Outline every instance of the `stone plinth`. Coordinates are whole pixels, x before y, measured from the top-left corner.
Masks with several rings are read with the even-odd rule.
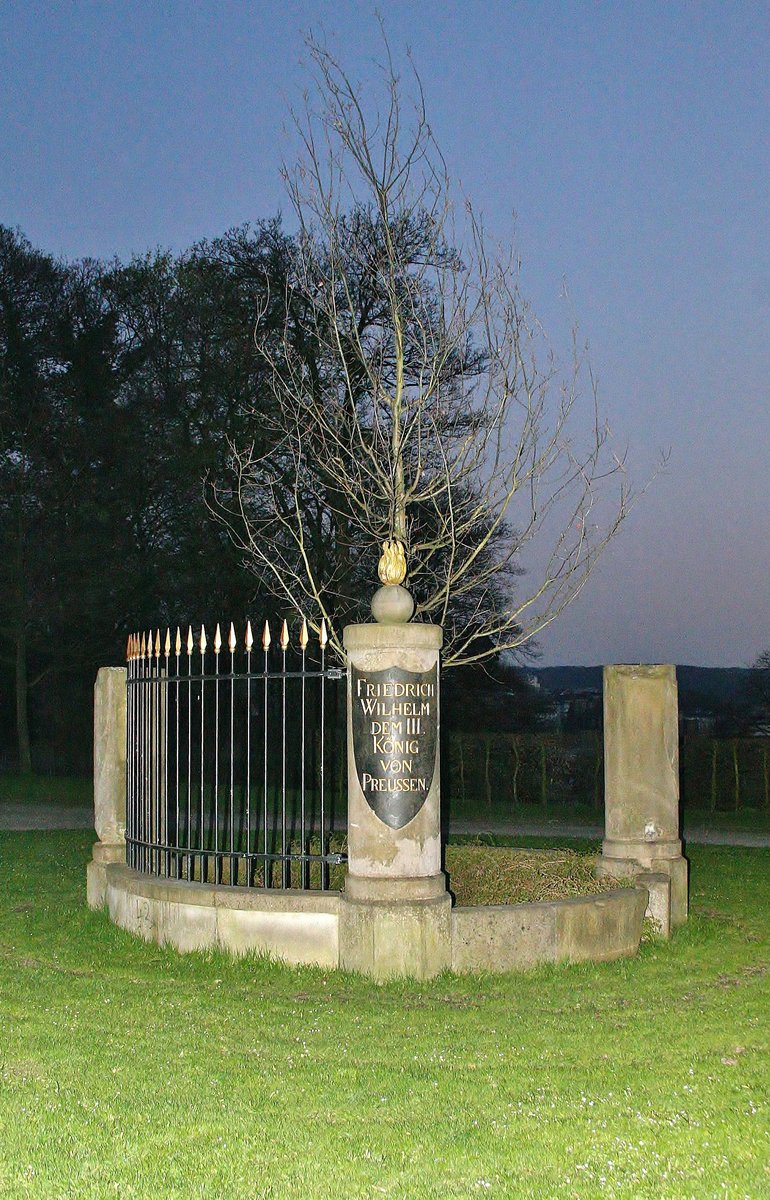
[[[99,842],[94,846],[93,859],[87,869],[87,897],[89,905],[96,909],[105,904],[105,865],[125,860],[126,789],[126,668],[105,667],[99,669],[94,690],[94,823]]]
[[[679,826],[678,701],[675,668],[669,665],[649,666],[605,666],[604,672],[605,836],[598,871],[618,877],[641,872],[666,874],[671,879],[671,923],[675,925],[687,920],[687,863],[682,854]]]
[[[439,735],[439,652],[442,642],[442,629],[431,625],[373,624],[349,626],[343,632],[348,664],[348,874],[340,914],[340,965],[382,978],[398,973],[427,978],[451,965],[451,903],[441,865]]]

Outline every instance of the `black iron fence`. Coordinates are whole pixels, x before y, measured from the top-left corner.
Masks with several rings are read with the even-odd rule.
[[[326,719],[331,700],[337,710],[335,682],[343,678],[343,668],[327,665],[327,633],[323,621],[312,645],[305,620],[293,645],[286,620],[274,641],[267,621],[256,646],[249,621],[240,644],[232,623],[225,643],[218,626],[210,643],[204,625],[197,631],[136,634],[129,638],[127,657],[127,864],[142,872],[186,880],[253,887],[329,888],[329,868],[345,860],[330,844],[334,817],[329,786],[330,770],[337,768],[345,731]]]

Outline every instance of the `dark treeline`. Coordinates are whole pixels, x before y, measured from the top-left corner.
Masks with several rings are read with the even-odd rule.
[[[271,603],[242,563],[224,528],[207,509],[204,480],[210,476],[227,485],[231,442],[263,444],[260,398],[265,392],[253,340],[256,315],[261,309],[264,321],[280,320],[291,245],[277,221],[235,230],[178,255],[156,252],[127,262],[59,261],[32,246],[20,232],[0,226],[0,701],[3,765],[29,770],[84,770],[90,753],[91,688],[98,665],[119,663],[128,632],[152,625],[261,614]]]
[[[91,691],[97,667],[121,662],[128,632],[170,624],[288,615],[286,595],[271,594],[271,572],[257,570],[259,556],[237,546],[211,508],[239,499],[233,447],[272,457],[281,436],[267,357],[254,345],[257,320],[262,348],[272,337],[321,380],[328,371],[321,346],[310,344],[299,291],[292,290],[297,248],[275,220],[235,229],[177,255],[158,251],[123,262],[61,261],[33,247],[19,230],[0,228],[0,767],[56,772],[87,771],[91,752]],[[341,505],[332,503],[309,551],[317,566],[336,557],[325,573],[334,584],[327,603],[341,621],[365,618],[365,586],[350,566],[350,535]],[[514,671],[497,666],[455,670],[456,721],[487,708],[491,727],[500,726],[500,705],[487,694],[502,686],[508,698],[506,726],[535,719],[531,691]],[[357,300],[362,328],[376,319],[378,299],[362,285]],[[316,505],[318,494],[296,498],[288,487],[285,502]]]

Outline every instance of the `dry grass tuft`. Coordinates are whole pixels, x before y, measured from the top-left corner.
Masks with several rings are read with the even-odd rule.
[[[482,842],[446,846],[446,869],[449,876],[449,886],[459,906],[507,904],[550,900],[600,893],[623,885],[623,881],[606,877],[597,879],[594,872],[597,856],[568,849],[533,850],[493,846]],[[329,868],[328,887],[332,890],[344,889],[345,865],[333,865]],[[329,851],[346,853],[346,837],[335,833],[330,840]],[[312,862],[307,882],[312,890],[320,887],[320,865]],[[231,882],[229,859],[223,855],[218,882],[226,885]],[[271,887],[281,887],[281,873],[279,865],[274,863],[271,874]],[[212,883],[215,879],[214,858],[210,855],[205,877]],[[295,864],[292,868],[291,887],[301,887],[299,867]],[[321,850],[318,840],[314,838],[307,846],[315,854]],[[263,886],[262,870],[257,870],[253,882],[254,886]],[[246,884],[242,866],[237,883]],[[290,850],[297,852],[300,845],[292,841]],[[196,862],[196,878],[200,876],[200,864]]]
[[[568,849],[529,850],[480,844],[446,846],[446,867],[449,877],[449,885],[458,906],[493,905],[553,900],[604,892],[621,886],[622,882],[608,877],[597,878],[594,872],[597,856]]]

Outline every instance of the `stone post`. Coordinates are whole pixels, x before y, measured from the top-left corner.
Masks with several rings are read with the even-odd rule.
[[[669,665],[643,666],[618,665],[604,667],[605,835],[599,869],[602,874],[621,876],[641,873],[666,874],[671,880],[671,925],[683,923],[688,916],[688,864],[682,853],[679,825],[678,701],[675,668]]]
[[[451,966],[451,902],[441,864],[439,738],[439,653],[443,634],[439,626],[403,623],[403,616],[386,623],[397,594],[409,595],[401,588],[381,589],[372,608],[381,623],[348,626],[343,633],[348,660],[347,716],[348,758],[348,872],[340,912],[340,966],[381,978],[400,974],[426,979]]]
[[[98,670],[94,691],[94,825],[99,840],[93,847],[93,858],[87,868],[87,901],[92,908],[101,908],[105,901],[105,868],[108,863],[125,862],[126,782],[126,668],[105,667]]]

